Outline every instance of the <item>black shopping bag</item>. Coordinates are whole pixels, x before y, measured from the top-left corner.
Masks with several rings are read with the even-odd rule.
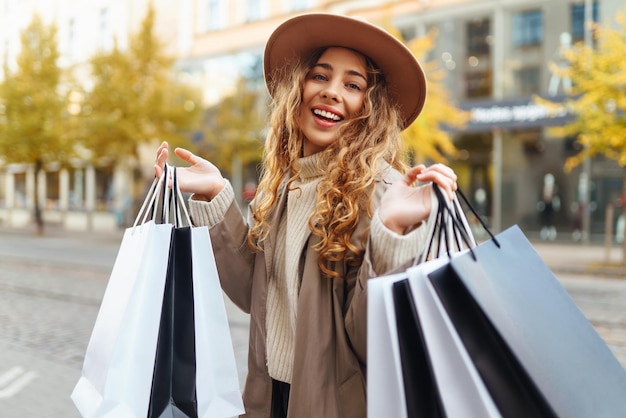
[[[408,279],[403,279],[392,284],[392,291],[398,336],[398,345],[400,356],[405,395],[407,414],[408,418],[428,417],[430,418],[445,417],[438,390],[431,364],[418,313],[415,304]]]
[[[452,258],[448,264],[428,276],[500,412],[504,417],[623,417],[626,410],[626,373],[608,347],[543,261],[518,227],[514,226],[474,248],[471,252]]]
[[[192,262],[191,227],[173,228],[160,324],[149,409],[147,418],[176,417],[198,417],[196,390],[196,362]]]

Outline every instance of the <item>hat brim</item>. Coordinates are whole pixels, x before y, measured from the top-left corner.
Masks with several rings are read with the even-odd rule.
[[[264,72],[266,85],[272,97],[274,86],[278,81],[283,67],[297,57],[305,57],[319,48],[334,46],[349,48],[358,51],[373,60],[382,72],[387,82],[391,95],[399,109],[402,119],[402,129],[408,127],[418,116],[424,106],[426,95],[426,81],[423,69],[411,51],[401,42],[386,31],[363,20],[327,13],[310,13],[297,16],[286,21],[276,28],[268,40],[264,56]]]

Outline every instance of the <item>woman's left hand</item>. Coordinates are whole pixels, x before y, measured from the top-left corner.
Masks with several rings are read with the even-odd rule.
[[[442,192],[452,200],[457,189],[457,176],[451,168],[442,164],[435,164],[431,166],[418,165],[408,169],[404,177],[389,187],[382,197],[379,215],[383,223],[390,229],[399,234],[403,234],[408,229],[427,219],[431,210],[431,194],[433,190],[431,184],[426,184],[416,187],[414,182],[428,183],[433,182],[440,186]]]

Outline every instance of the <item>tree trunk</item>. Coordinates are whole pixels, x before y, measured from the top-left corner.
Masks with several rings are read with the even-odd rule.
[[[41,209],[39,199],[39,172],[41,171],[43,164],[41,160],[37,159],[35,162],[34,185],[34,200],[33,198],[34,206],[34,217],[36,225],[36,231],[37,235],[44,235],[44,223]]]

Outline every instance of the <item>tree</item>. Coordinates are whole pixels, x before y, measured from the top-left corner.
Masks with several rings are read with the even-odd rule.
[[[47,162],[66,162],[73,154],[71,131],[64,129],[68,123],[67,100],[61,91],[63,72],[58,65],[59,53],[57,43],[57,29],[54,25],[46,26],[38,15],[34,15],[30,24],[21,34],[21,51],[17,58],[17,68],[13,72],[5,62],[4,69],[4,80],[0,86],[0,154],[6,163],[24,163],[33,165],[35,172],[35,190],[38,190],[37,183],[38,174]],[[34,216],[38,233],[42,235],[44,227],[38,193],[34,192]]]
[[[263,99],[267,97],[260,94],[258,90],[250,86],[247,79],[241,77],[233,94],[224,98],[215,106],[207,110],[204,128],[204,141],[198,145],[200,154],[212,161],[222,169],[229,173],[231,178],[238,176],[238,165],[246,167],[260,162],[263,154],[263,144],[266,122],[263,116],[266,104]]]
[[[626,69],[623,64],[623,55],[626,50],[626,10],[618,15],[616,28],[594,24],[593,29],[596,47],[580,43],[576,44],[569,50],[564,53],[569,66],[559,67],[552,63],[551,68],[559,77],[572,79],[572,91],[564,103],[556,103],[546,99],[536,98],[537,101],[555,112],[561,112],[564,107],[574,116],[572,121],[555,130],[555,134],[564,137],[575,137],[581,151],[566,161],[565,170],[569,172],[584,161],[597,155],[602,155],[617,162],[621,167],[626,167]],[[626,168],[624,171],[623,196],[626,196]],[[626,240],[624,250],[624,260],[626,263]],[[626,216],[626,205],[624,205],[624,216]]]
[[[94,85],[86,94],[81,113],[84,125],[82,145],[90,152],[89,158],[96,159],[108,158],[113,160],[128,159],[135,164],[135,180],[141,180],[141,147],[166,140],[174,146],[189,144],[190,132],[199,120],[202,106],[200,92],[178,79],[174,70],[174,59],[164,52],[164,45],[154,33],[155,14],[151,4],[139,31],[129,39],[129,49],[123,51],[116,44],[111,51],[99,53],[91,59],[90,64]]]
[[[469,118],[469,114],[455,107],[443,82],[446,76],[446,72],[436,61],[428,60],[429,53],[433,50],[436,39],[436,33],[431,31],[425,36],[413,39],[406,44],[421,64],[426,74],[428,89],[428,94],[424,108],[419,116],[403,133],[406,147],[415,160],[429,159],[438,162],[447,162],[446,156],[453,157],[457,155],[457,150],[452,140],[450,128],[458,129],[463,127]]]

